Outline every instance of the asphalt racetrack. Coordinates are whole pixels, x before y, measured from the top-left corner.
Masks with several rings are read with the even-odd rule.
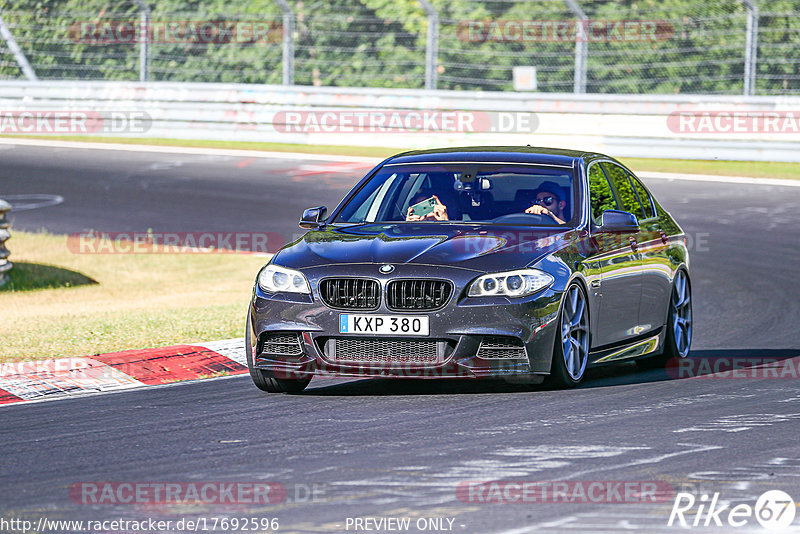
[[[409,532],[417,532],[417,518],[444,518],[438,530],[454,532],[683,532],[683,528],[668,525],[673,496],[652,502],[520,502],[486,503],[457,494],[458,485],[469,481],[631,482],[658,481],[699,495],[719,493],[718,503],[755,505],[759,494],[772,489],[784,490],[800,502],[800,391],[797,378],[676,378],[663,370],[641,371],[629,363],[593,372],[580,388],[563,392],[500,383],[315,379],[301,395],[266,395],[241,376],[1,408],[0,517],[114,519],[226,517],[279,518],[281,532],[365,532],[354,527],[353,518],[411,518]],[[296,222],[303,208],[323,204],[332,209],[369,164],[255,158],[0,145],[0,194],[5,195],[56,195],[64,198],[61,204],[13,213],[13,229],[43,229],[62,234],[84,231],[273,231],[290,239],[299,232]],[[800,356],[800,286],[797,281],[800,264],[800,187],[653,179],[642,173],[644,181],[687,232],[691,249],[695,327],[692,358],[776,358],[783,361]],[[87,505],[70,498],[69,487],[86,481],[147,482],[278,482],[288,490],[286,500],[272,505]],[[710,532],[764,532],[752,517],[742,528],[708,526]]]

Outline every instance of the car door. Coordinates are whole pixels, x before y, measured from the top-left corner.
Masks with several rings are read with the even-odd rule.
[[[642,290],[639,309],[639,327],[643,333],[649,331],[655,330],[664,324],[671,290],[672,264],[667,254],[669,243],[668,235],[661,226],[661,221],[657,216],[657,211],[651,195],[636,176],[628,171],[628,177],[642,208],[642,215],[640,219],[640,230],[638,238],[639,247],[642,263]]]
[[[636,333],[641,295],[641,259],[638,249],[635,232],[611,233],[594,231],[592,236],[598,251],[592,259],[593,266],[599,271],[599,279],[592,280],[590,290],[599,302],[596,313],[592,346],[596,348],[620,342]],[[595,228],[601,225],[603,211],[610,209],[629,211],[632,207],[623,194],[618,193],[613,185],[615,180],[624,179],[627,187],[631,188],[624,171],[616,165],[606,168],[606,163],[595,163],[590,165],[588,172],[591,213]]]

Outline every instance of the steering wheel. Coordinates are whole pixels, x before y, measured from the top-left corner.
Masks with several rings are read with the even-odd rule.
[[[492,219],[492,223],[503,224],[501,223],[510,224],[537,225],[542,225],[554,222],[552,218],[543,214],[515,213],[511,213]]]

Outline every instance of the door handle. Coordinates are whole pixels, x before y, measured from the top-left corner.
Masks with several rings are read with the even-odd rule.
[[[668,244],[669,240],[669,236],[663,231],[660,231],[660,237],[663,244]]]

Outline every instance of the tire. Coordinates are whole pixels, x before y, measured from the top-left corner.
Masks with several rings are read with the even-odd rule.
[[[263,391],[271,393],[298,393],[304,390],[311,380],[311,377],[302,379],[287,379],[275,377],[272,372],[255,368],[252,360],[250,319],[248,318],[246,329],[245,349],[249,373],[253,382],[257,388]]]
[[[558,329],[554,345],[553,356],[550,374],[546,380],[547,385],[560,388],[576,387],[583,379],[588,362],[589,342],[589,328],[588,305],[585,292],[581,284],[575,283],[569,286],[563,296],[561,309],[558,318]]]
[[[652,357],[636,360],[636,365],[643,369],[663,368],[671,359],[682,359],[688,357],[692,339],[692,320],[691,283],[688,275],[683,269],[676,272],[671,292],[667,322],[665,326],[665,340],[663,353]]]

